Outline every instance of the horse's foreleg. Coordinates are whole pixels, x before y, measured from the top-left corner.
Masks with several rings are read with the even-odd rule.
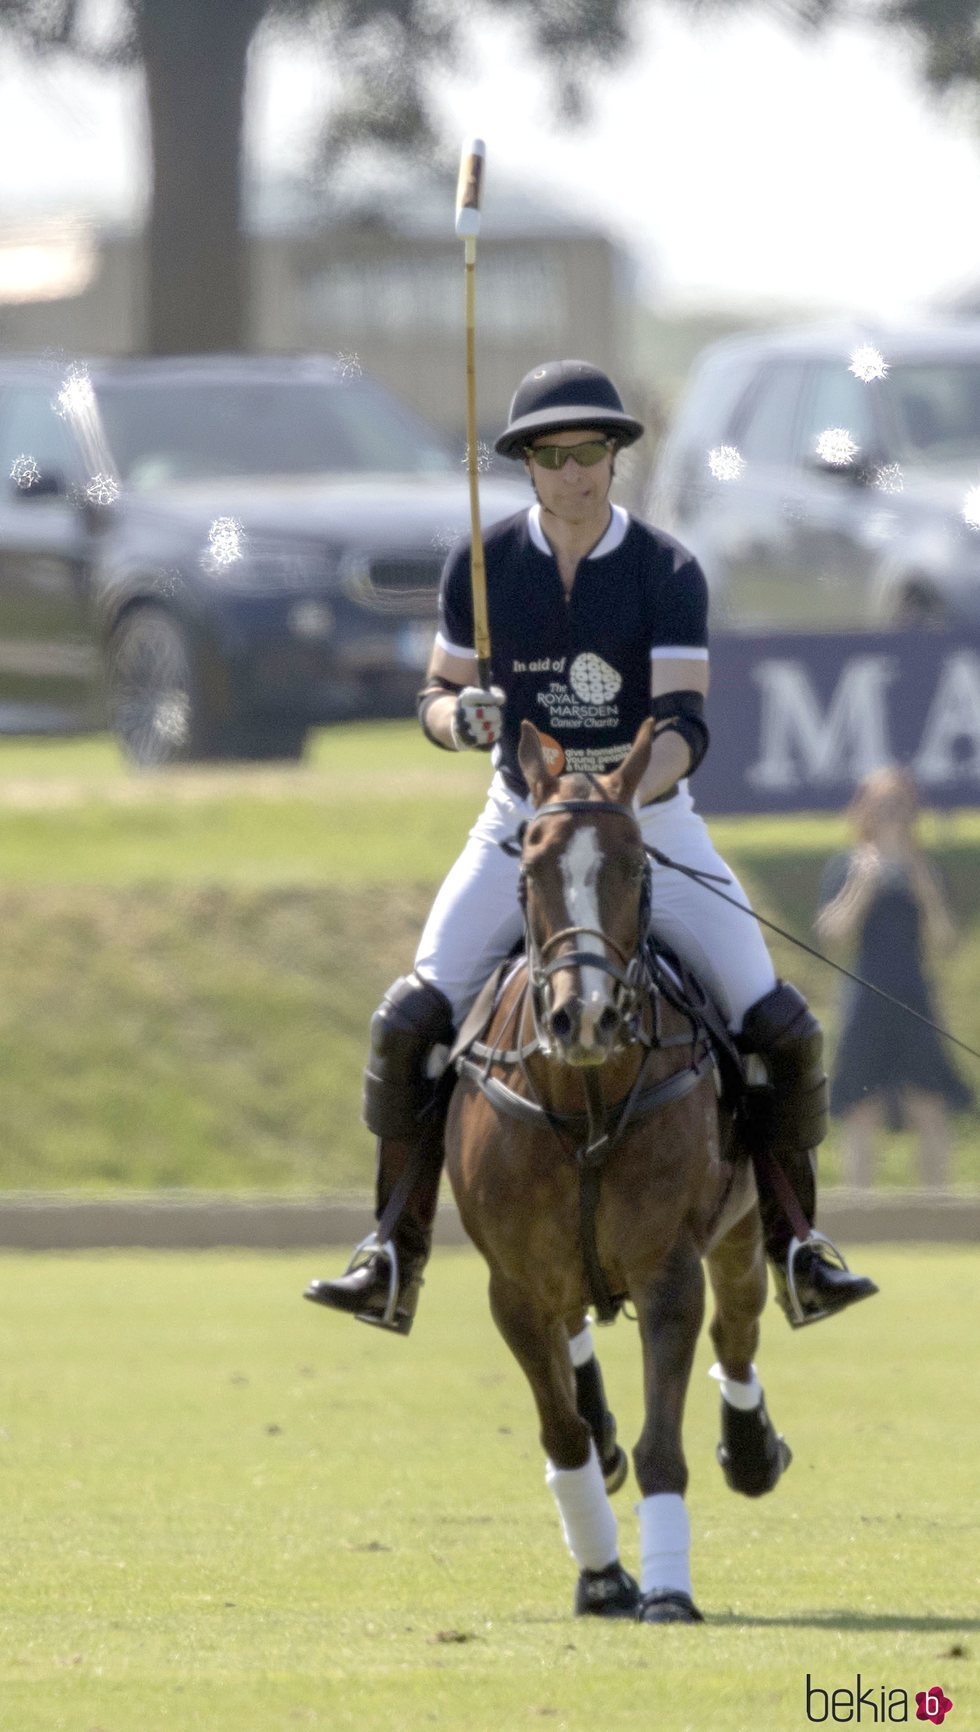
[[[495,1273],[491,1274],[490,1301],[494,1321],[528,1379],[539,1414],[541,1441],[547,1457],[546,1480],[556,1500],[566,1543],[580,1571],[574,1606],[577,1614],[621,1617],[634,1615],[638,1594],[637,1585],[619,1564],[617,1523],[604,1484],[602,1470],[588,1423],[577,1413],[573,1372],[565,1326],[561,1319],[549,1320],[536,1313],[525,1292]]]
[[[539,1314],[527,1292],[493,1270],[489,1290],[491,1310],[496,1325],[527,1377],[539,1412],[541,1443],[550,1461],[560,1470],[580,1469],[589,1459],[591,1436],[588,1425],[576,1412],[573,1373],[564,1326],[560,1320],[550,1320]]]
[[[704,1305],[704,1275],[694,1243],[680,1242],[654,1280],[630,1283],[630,1292],[636,1308],[643,1347],[646,1421],[634,1451],[635,1472],[643,1495],[639,1508],[641,1539],[641,1598],[639,1616],[643,1622],[696,1622],[702,1620],[691,1598],[689,1521],[683,1499],[688,1477],[682,1442],[683,1411]]]
[[[751,1209],[729,1231],[706,1257],[716,1307],[708,1329],[718,1361],[728,1379],[748,1383],[754,1375],[753,1360],[759,1343],[759,1322],[765,1303],[767,1284],[765,1254],[757,1210]]]
[[[759,1321],[767,1295],[765,1255],[757,1212],[752,1209],[708,1255],[708,1268],[717,1306],[709,1330],[718,1360],[709,1373],[719,1382],[721,1395],[721,1440],[716,1450],[728,1486],[748,1496],[759,1496],[772,1489],[792,1459],[788,1445],[771,1424],[753,1360],[759,1342]]]
[[[607,1492],[611,1494],[621,1488],[628,1474],[628,1462],[625,1452],[618,1443],[615,1417],[608,1404],[600,1365],[595,1352],[591,1327],[586,1317],[577,1314],[567,1321],[569,1351],[574,1375],[576,1408],[580,1416],[588,1423],[597,1448]]]

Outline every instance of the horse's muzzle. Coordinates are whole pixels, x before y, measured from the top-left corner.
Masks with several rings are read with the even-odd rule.
[[[552,1050],[565,1064],[582,1067],[600,1065],[622,1044],[625,1031],[621,1012],[608,1001],[601,1006],[588,1006],[577,996],[570,996],[545,1015],[544,1023]]]

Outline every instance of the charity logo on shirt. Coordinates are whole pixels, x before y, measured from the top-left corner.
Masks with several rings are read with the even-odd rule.
[[[572,659],[565,679],[553,679],[537,691],[536,702],[546,712],[549,727],[561,730],[607,730],[618,725],[619,709],[614,700],[622,688],[622,675],[600,656],[592,652],[585,652]]]
[[[554,775],[567,771],[602,772],[624,758],[631,742],[609,742],[608,733],[621,725],[620,707],[615,701],[624,683],[619,671],[595,652],[582,652],[567,665],[566,658],[542,658],[526,662],[516,659],[512,663],[512,672],[553,676],[534,693],[534,705],[545,712],[545,726],[534,718],[549,772]],[[600,732],[608,737],[603,745],[571,744],[567,736],[583,732]],[[565,736],[561,743],[554,733]]]
[[[575,694],[586,704],[593,705],[609,703],[618,693],[622,685],[622,676],[600,656],[589,652],[577,655],[569,667],[568,680]]]

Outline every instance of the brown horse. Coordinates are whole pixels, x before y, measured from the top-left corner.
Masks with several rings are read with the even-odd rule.
[[[701,1621],[690,1590],[682,1415],[704,1304],[704,1259],[716,1302],[710,1329],[722,1392],[721,1464],[731,1487],[754,1496],[773,1487],[791,1456],[771,1426],[753,1367],[766,1291],[766,1270],[752,1168],[737,1149],[732,1114],[719,1098],[715,1062],[703,1025],[685,1011],[665,974],[658,988],[647,947],[650,864],[631,805],[649,758],[652,724],[646,722],[620,768],[604,776],[551,776],[535,729],[523,724],[519,759],[536,809],[520,840],[527,957],[506,981],[484,1038],[461,1063],[446,1130],[447,1165],[464,1227],[489,1264],[492,1317],[530,1382],[565,1537],[579,1570],[575,1612],[653,1621]],[[640,1489],[641,1577],[639,1585],[619,1564],[615,1523],[589,1425],[577,1410],[569,1343],[590,1304],[608,1315],[626,1297],[635,1308],[643,1349],[646,1419],[632,1456]]]

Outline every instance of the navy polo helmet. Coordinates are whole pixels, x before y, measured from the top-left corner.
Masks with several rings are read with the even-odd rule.
[[[581,427],[597,428],[613,434],[620,445],[627,445],[642,437],[644,425],[626,413],[618,391],[606,373],[581,359],[544,362],[528,372],[519,384],[511,402],[508,425],[495,443],[496,452],[506,457],[519,460],[530,441],[544,433]]]

